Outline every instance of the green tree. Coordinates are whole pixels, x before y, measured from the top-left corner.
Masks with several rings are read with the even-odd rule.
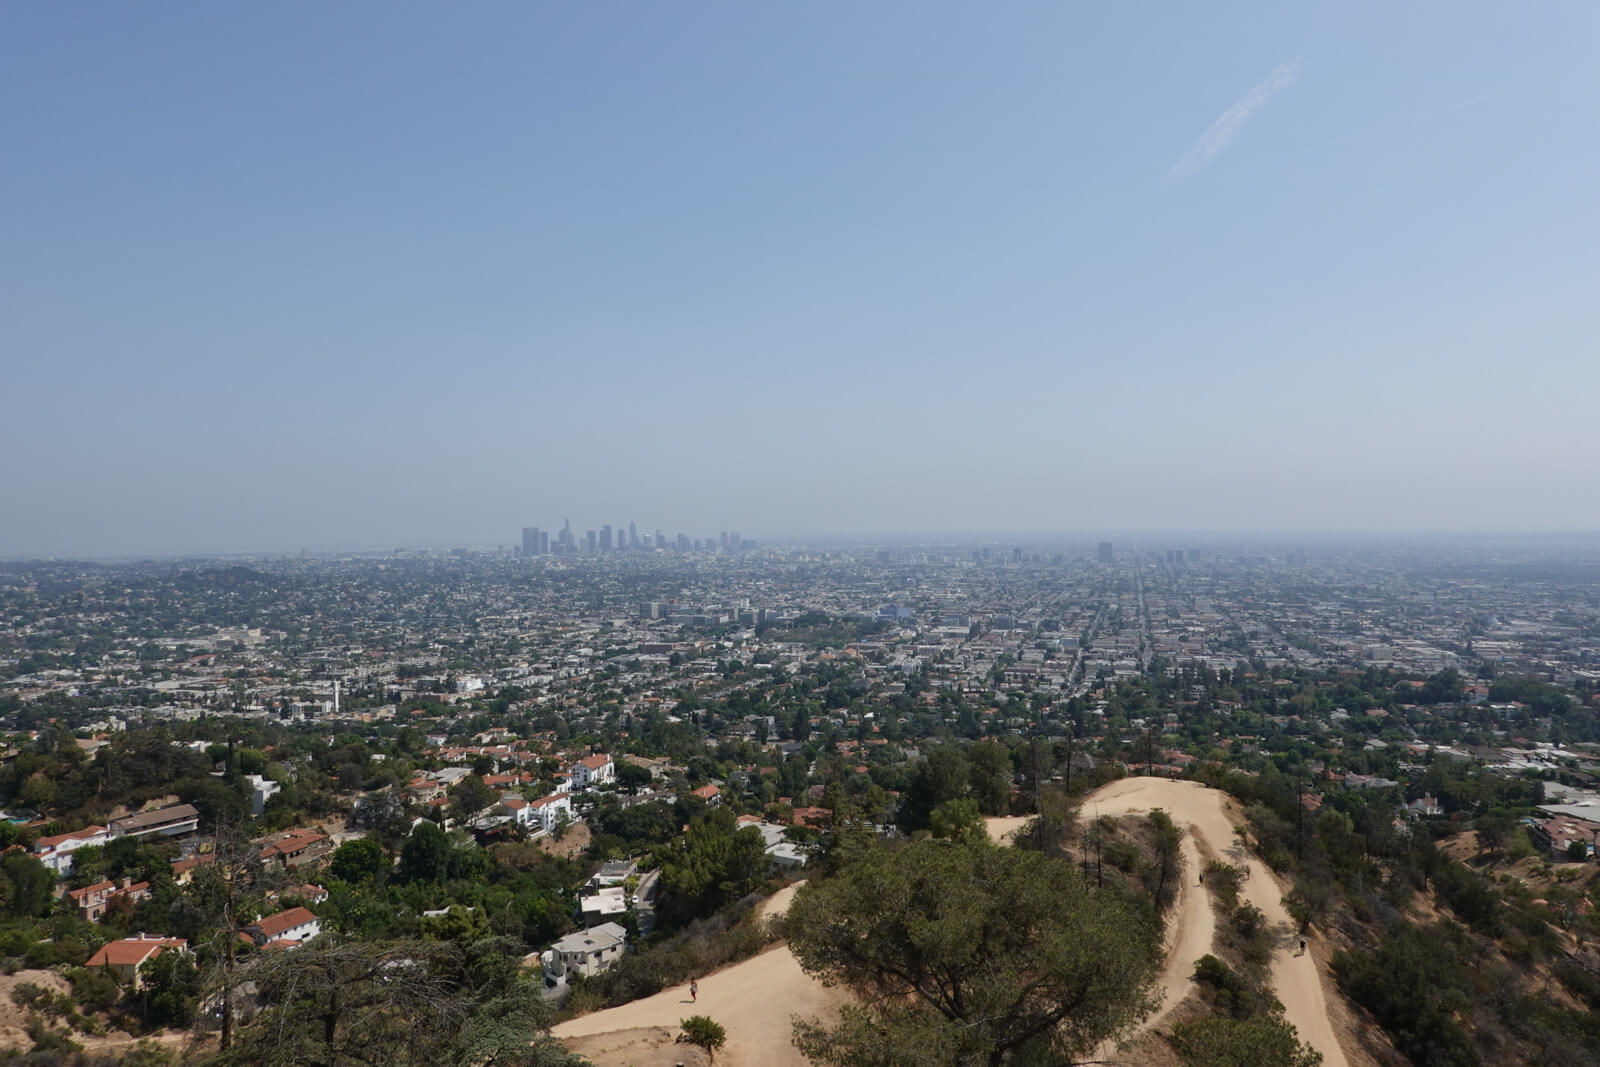
[[[1460,673],[1451,668],[1446,668],[1430,677],[1415,695],[1416,702],[1429,705],[1460,702],[1464,696],[1465,682]]]
[[[1183,865],[1180,847],[1183,832],[1163,809],[1155,808],[1147,814],[1146,823],[1153,839],[1154,855],[1146,880],[1158,913],[1165,910],[1175,897],[1180,883]]]
[[[1069,839],[1077,825],[1079,815],[1078,804],[1063,788],[1045,785],[1035,796],[1036,816],[1021,827],[1012,841],[1015,847],[1029,849],[1058,857],[1064,853]]]
[[[1279,1016],[1268,1015],[1246,1020],[1212,1016],[1176,1024],[1173,1029],[1173,1041],[1184,1063],[1193,1067],[1258,1067],[1269,1064],[1279,1067],[1318,1067],[1322,1062],[1322,1055],[1298,1040],[1296,1029]]]
[[[622,761],[615,764],[617,781],[632,795],[637,795],[640,789],[649,786],[653,779],[651,772],[646,768],[627,761]]]
[[[933,837],[940,839],[963,841],[977,841],[986,839],[987,832],[980,814],[978,801],[970,796],[942,803],[930,815],[930,831]]]
[[[513,980],[502,994],[488,997],[470,1015],[448,1054],[446,1062],[464,1067],[590,1067],[588,1060],[566,1050],[559,1040],[550,1035],[551,1009],[542,996],[542,984],[538,979],[524,976]]]
[[[388,866],[388,860],[380,843],[375,838],[361,838],[345,842],[336,849],[330,859],[329,872],[333,877],[353,885],[363,884],[372,880]]]
[[[456,807],[462,816],[471,816],[493,805],[498,797],[495,793],[476,773],[463,778],[453,791],[453,795]]]
[[[681,1020],[680,1024],[682,1031],[681,1040],[697,1046],[705,1050],[709,1058],[714,1062],[715,1052],[726,1044],[726,1032],[724,1027],[706,1015],[695,1015]]]
[[[1427,929],[1403,923],[1389,931],[1374,950],[1337,951],[1332,966],[1342,989],[1357,1003],[1368,1010],[1391,1037],[1397,1049],[1417,1062],[1452,1067],[1469,1067],[1479,1061],[1469,1036],[1456,1020],[1457,1012],[1470,1012],[1469,984],[1479,961],[1475,944],[1459,945],[1443,924]]]
[[[43,916],[49,909],[54,878],[50,870],[34,857],[19,851],[4,856],[3,869],[8,885],[7,903],[10,915],[20,918]]]
[[[155,1041],[147,1038],[139,1041],[125,1052],[120,1062],[120,1067],[171,1067],[178,1062],[173,1054]]]
[[[586,1062],[566,1052],[547,1032],[549,1016],[535,981],[518,977],[515,947],[501,938],[464,944],[429,941],[345,941],[328,934],[290,952],[261,953],[246,972],[259,991],[265,1008],[253,1021],[241,1026],[237,1046],[217,1057],[219,1065],[269,1063],[329,1065],[351,1063],[477,1067],[580,1067]]]
[[[963,797],[967,792],[970,774],[967,758],[960,748],[952,744],[934,747],[916,768],[902,802],[898,819],[901,829],[909,833],[928,828],[933,810],[946,802]]]
[[[452,848],[448,837],[440,827],[431,822],[423,821],[414,829],[402,848],[399,869],[400,879],[406,882],[443,882],[448,875]]]
[[[140,967],[145,1022],[153,1028],[186,1027],[193,1023],[201,994],[200,974],[192,958],[185,954],[172,951],[163,951]]]
[[[752,826],[738,827],[733,812],[719,807],[692,819],[688,832],[657,852],[661,870],[660,886],[663,896],[660,911],[662,921],[670,927],[706,915],[752,891],[765,875],[769,865],[762,834]]]
[[[1010,793],[1014,769],[1010,752],[1004,745],[992,740],[984,740],[973,744],[967,752],[970,788],[982,814],[991,816],[1008,814],[1010,810]]]
[[[1126,1030],[1154,1006],[1153,981],[1159,954],[1158,935],[1112,894],[1090,892],[1071,865],[1041,854],[974,843],[926,840],[895,850],[879,846],[829,880],[807,884],[796,896],[786,924],[792,947],[806,972],[854,990],[865,1003],[847,1007],[837,1027],[796,1020],[796,1043],[815,1060],[840,1065],[953,1064],[1019,1062],[1062,1062]]]
[[[425,939],[461,944],[481,940],[490,936],[489,924],[481,908],[471,908],[460,905],[451,905],[442,916],[424,916],[419,923],[420,932]]]
[[[99,882],[105,877],[108,870],[108,863],[105,849],[100,846],[91,845],[79,848],[73,852],[71,877],[69,883],[73,888],[81,888]]]
[[[1474,828],[1477,832],[1477,838],[1480,848],[1491,853],[1499,851],[1515,825],[1510,816],[1501,812],[1491,812],[1480,816],[1474,822]]]

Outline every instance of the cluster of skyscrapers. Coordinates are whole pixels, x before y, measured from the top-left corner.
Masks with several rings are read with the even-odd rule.
[[[606,524],[595,530],[589,530],[580,539],[573,530],[569,518],[553,537],[549,531],[536,527],[523,527],[519,554],[525,557],[548,555],[573,555],[670,549],[678,551],[736,551],[753,547],[755,542],[743,540],[739,531],[722,531],[717,538],[691,539],[681,532],[670,541],[661,529],[641,535],[635,523],[630,521],[625,527]]]

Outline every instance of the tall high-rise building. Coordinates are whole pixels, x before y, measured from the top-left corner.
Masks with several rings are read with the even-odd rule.
[[[550,552],[550,537],[548,531],[539,530],[539,539],[538,554],[547,556]]]
[[[612,550],[613,544],[613,530],[611,524],[603,524],[600,531],[599,540],[599,546],[601,551],[608,552]]]
[[[597,533],[593,530],[588,530],[585,538],[587,550],[590,554],[594,554],[597,549]]]
[[[1103,541],[1098,543],[1097,556],[1098,562],[1105,563],[1110,563],[1114,561],[1113,548],[1113,543],[1109,541]]]
[[[628,547],[632,549],[636,549],[640,547],[636,525],[632,520],[628,524]]]
[[[537,527],[523,527],[521,533],[521,551],[523,556],[531,556],[538,553],[538,545],[539,531]]]

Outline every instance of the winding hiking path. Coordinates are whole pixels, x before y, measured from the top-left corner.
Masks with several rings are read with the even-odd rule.
[[[785,944],[698,979],[699,1001],[691,1004],[686,985],[555,1026],[554,1033],[602,1066],[642,1061],[642,1049],[671,1042],[681,1019],[692,1014],[706,1014],[725,1026],[729,1042],[715,1062],[732,1067],[801,1067],[809,1062],[791,1045],[791,1016],[831,1017],[849,997],[843,989],[830,989],[805,974]],[[1202,864],[1199,847],[1251,872],[1241,887],[1241,897],[1260,908],[1272,926],[1292,925],[1280,899],[1284,889],[1269,870],[1237,844],[1228,796],[1195,783],[1156,778],[1126,778],[1086,796],[1081,817],[1122,816],[1163,808],[1186,832],[1182,847],[1187,871],[1167,933],[1167,956],[1159,981],[1163,1005],[1139,1027],[1142,1033],[1160,1024],[1195,987],[1191,977],[1197,960],[1211,950],[1216,924],[1208,893],[1196,883]],[[1333,1032],[1319,969],[1312,955],[1298,955],[1288,941],[1274,953],[1270,972],[1274,990],[1301,1039],[1323,1054],[1323,1067],[1350,1067]],[[986,819],[989,833],[1003,843],[1028,820],[1024,817]],[[760,915],[780,915],[786,912],[799,882],[762,903]]]
[[[1246,852],[1236,839],[1234,815],[1227,795],[1194,782],[1156,778],[1123,778],[1085,796],[1080,818],[1087,820],[1103,816],[1120,817],[1162,807],[1186,832],[1183,850],[1189,867],[1168,934],[1168,955],[1158,984],[1164,993],[1163,1006],[1140,1026],[1143,1032],[1159,1024],[1194,987],[1192,975],[1197,959],[1211,951],[1215,922],[1209,895],[1198,884],[1197,872],[1202,869],[1197,840],[1216,856],[1250,871],[1240,890],[1242,898],[1259,908],[1272,926],[1294,928],[1281,899],[1285,889],[1266,866]],[[1301,1039],[1323,1054],[1323,1067],[1348,1067],[1348,1060],[1332,1028],[1322,979],[1313,955],[1296,953],[1294,939],[1284,938],[1272,957],[1271,976],[1274,993],[1284,1005],[1286,1019],[1295,1026]],[[1002,841],[1026,819],[991,819],[989,831]]]

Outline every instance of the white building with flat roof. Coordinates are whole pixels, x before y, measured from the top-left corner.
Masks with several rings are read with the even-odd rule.
[[[614,965],[626,949],[626,932],[620,924],[608,922],[594,928],[567,935],[554,943],[540,958],[547,981],[563,983],[573,974],[590,976],[601,973]]]

